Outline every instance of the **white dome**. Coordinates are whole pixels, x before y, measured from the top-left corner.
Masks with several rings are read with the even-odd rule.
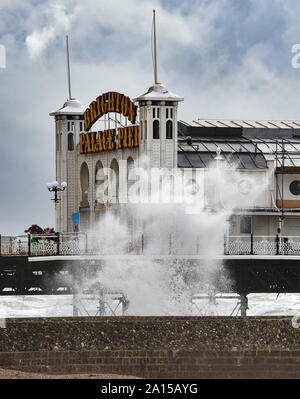
[[[63,107],[58,110],[54,112],[50,113],[51,116],[68,114],[71,115],[81,115],[84,113],[85,109],[81,103],[76,99],[68,99],[63,105]]]
[[[138,97],[133,100],[136,101],[148,101],[146,100],[153,101],[183,101],[183,98],[169,91],[168,90],[163,84],[159,83],[157,83],[150,87],[147,92]]]

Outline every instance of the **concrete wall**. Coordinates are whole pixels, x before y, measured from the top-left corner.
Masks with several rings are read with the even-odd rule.
[[[79,318],[15,319],[8,319],[6,329],[0,329],[0,367],[29,371],[46,371],[52,373],[96,372],[129,374],[143,377],[178,378],[258,378],[262,377],[279,378],[300,378],[300,330],[292,327],[291,318],[271,317],[136,317],[99,317]]]

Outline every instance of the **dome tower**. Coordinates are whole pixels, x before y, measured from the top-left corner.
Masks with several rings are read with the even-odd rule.
[[[155,9],[153,15],[154,41],[154,85],[149,88],[147,92],[133,99],[139,103],[141,134],[141,153],[145,153],[150,161],[150,167],[169,168],[177,168],[177,119],[178,103],[185,99],[167,90],[165,86],[158,82],[157,71],[156,32]]]
[[[72,231],[72,210],[76,209],[77,203],[76,193],[78,192],[76,185],[78,180],[77,171],[77,159],[76,146],[79,142],[80,133],[84,128],[83,116],[85,109],[79,101],[71,96],[70,72],[69,61],[68,37],[66,38],[67,52],[67,65],[68,77],[69,99],[65,102],[61,108],[49,114],[55,117],[56,167],[56,179],[59,183],[66,181],[68,185],[66,190],[60,194],[63,200],[59,202],[56,212],[56,231],[63,232]]]

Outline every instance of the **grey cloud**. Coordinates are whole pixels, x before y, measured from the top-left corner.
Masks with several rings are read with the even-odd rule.
[[[199,117],[216,118],[252,118],[297,119],[299,113],[298,92],[300,71],[291,68],[291,45],[300,42],[300,27],[297,19],[300,9],[300,4],[295,0],[245,0],[241,1],[193,0],[176,1],[116,0],[112,2],[88,0],[84,2],[64,0],[58,2],[68,22],[57,21],[51,1],[2,1],[0,15],[0,43],[7,47],[7,70],[0,70],[0,115],[1,119],[0,178],[1,189],[0,204],[0,233],[21,233],[29,224],[54,225],[53,207],[44,183],[55,178],[54,151],[54,123],[48,113],[60,107],[67,97],[64,39],[66,31],[70,34],[72,86],[74,95],[85,105],[102,91],[113,89],[122,91],[133,97],[142,93],[152,84],[153,78],[150,41],[152,17],[152,8],[157,8],[158,34],[159,78],[170,90],[183,96],[186,101],[180,105],[179,117],[186,120]],[[39,57],[31,58],[25,38],[36,35],[51,27],[55,30],[46,41]]]

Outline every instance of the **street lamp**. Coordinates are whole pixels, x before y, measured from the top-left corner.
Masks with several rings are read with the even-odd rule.
[[[59,187],[59,185],[57,181],[54,181],[50,183],[47,183],[47,188],[50,192],[54,192],[54,198],[50,199],[53,200],[55,203],[55,208],[57,204],[61,199],[57,197],[58,192],[66,190],[67,184],[65,181],[61,183],[61,187]]]

